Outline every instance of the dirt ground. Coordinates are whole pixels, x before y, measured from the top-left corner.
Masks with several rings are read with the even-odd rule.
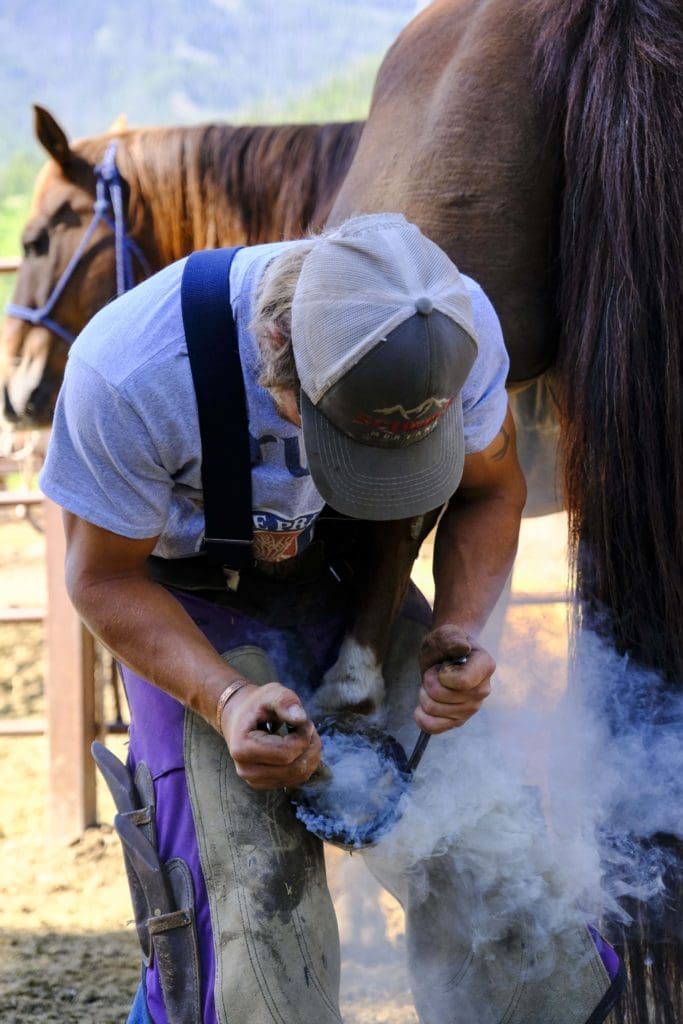
[[[107,793],[98,789],[98,816],[102,824],[68,847],[50,845],[43,836],[46,793],[46,743],[43,735],[6,735],[6,729],[18,718],[38,722],[43,710],[42,624],[1,624],[0,631],[0,1018],[4,1024],[59,1023],[70,1024],[124,1024],[139,975],[138,958],[118,840],[109,824],[114,813]],[[402,915],[397,905],[374,885],[359,859],[330,850],[330,884],[339,918],[343,955],[342,1008],[346,1024],[417,1024],[403,964],[404,935]],[[43,606],[45,595],[43,540],[39,532],[11,511],[0,510],[0,608]],[[526,523],[512,589],[517,593],[557,593],[565,590],[564,517],[554,516]],[[502,648],[509,652],[508,686],[522,685],[526,665],[514,656],[520,645],[530,639],[561,667],[553,682],[561,688],[566,636],[566,606],[559,604],[513,605],[506,620]],[[427,592],[431,589],[427,551],[416,568],[416,577]],[[107,744],[120,756],[125,756],[125,736],[110,736]]]

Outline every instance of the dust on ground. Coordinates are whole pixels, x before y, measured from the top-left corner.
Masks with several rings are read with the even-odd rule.
[[[0,1014],[3,1024],[124,1024],[139,978],[139,956],[118,840],[110,825],[114,811],[108,794],[98,779],[98,818],[102,823],[69,846],[57,846],[44,840],[47,747],[44,735],[7,734],[0,728]],[[346,1024],[417,1024],[410,997],[404,964],[403,918],[398,905],[375,885],[360,859],[330,849],[328,862],[330,886],[339,918],[343,957],[342,1008]],[[38,722],[43,712],[42,623],[0,623],[0,727],[20,719]],[[12,511],[0,510],[0,608],[42,606],[45,600],[43,535]],[[524,529],[513,589],[518,592],[562,592],[565,585],[563,516],[529,521]],[[565,606],[561,603],[536,606],[514,605],[508,613],[503,644],[511,650],[534,630],[535,639],[561,662],[566,643]],[[416,565],[416,578],[427,594],[432,590],[427,550]],[[111,735],[106,744],[120,757],[125,757],[125,736]],[[515,687],[514,670],[507,681]]]

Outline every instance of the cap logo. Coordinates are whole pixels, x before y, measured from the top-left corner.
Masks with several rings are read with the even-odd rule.
[[[427,412],[430,408],[435,408],[443,413],[453,399],[448,397],[438,398],[434,396],[426,399],[417,406],[410,409],[406,409],[400,404],[385,408],[374,409],[373,412],[386,416],[390,416],[397,413],[406,420],[413,420]]]
[[[353,423],[363,428],[365,443],[380,443],[399,446],[409,445],[423,438],[433,430],[437,422],[453,401],[453,396],[442,398],[434,397],[427,399],[412,409],[405,409],[401,404],[381,409],[375,409],[370,413],[359,412],[354,416]]]

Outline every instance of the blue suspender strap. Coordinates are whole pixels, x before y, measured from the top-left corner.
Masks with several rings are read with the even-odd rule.
[[[202,452],[202,481],[204,500],[205,530],[204,550],[209,562],[237,569],[253,564],[252,542],[251,479],[250,451],[246,402],[236,326],[232,315],[229,284],[230,266],[238,248],[195,252],[188,258],[182,279],[181,292],[182,316],[198,410]]]

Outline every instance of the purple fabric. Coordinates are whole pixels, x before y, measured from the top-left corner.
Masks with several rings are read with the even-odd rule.
[[[305,623],[305,642],[310,664],[302,669],[301,659],[297,658],[296,673],[290,668],[292,647],[302,642],[301,632],[293,629],[278,629],[258,621],[232,608],[220,606],[195,595],[174,593],[215,649],[222,652],[243,644],[252,644],[264,648],[270,655],[278,670],[280,682],[300,692],[312,691],[327,667],[333,663],[342,639],[344,624],[341,616],[331,620]],[[183,743],[184,707],[171,697],[125,669],[126,690],[131,713],[130,744],[136,760],[145,760],[154,778],[170,771],[183,768]]]
[[[131,738],[128,761],[132,773],[140,760],[147,763],[154,778],[158,851],[162,863],[173,857],[183,857],[191,872],[194,887],[197,933],[200,950],[201,994],[204,1022],[215,1022],[213,983],[215,967],[206,889],[200,861],[185,774],[182,764],[184,708],[176,701],[156,689],[123,666],[122,677],[131,708]],[[168,1024],[155,962],[145,972],[145,985],[148,1010],[155,1024]],[[154,728],[144,729],[144,722],[154,723]],[[175,767],[162,767],[176,761]]]
[[[614,981],[620,969],[621,962],[616,952],[602,937],[593,927],[589,925],[588,929],[597,951],[600,956],[606,971],[611,981]]]
[[[156,814],[159,854],[162,861],[181,856],[189,866],[194,881],[197,932],[200,950],[201,994],[204,1024],[216,1024],[214,998],[215,958],[208,900],[199,854],[184,768],[183,745],[185,708],[178,702],[123,666],[122,673],[131,714],[129,764],[133,772],[138,761],[146,761],[154,780],[157,805]],[[301,638],[294,630],[281,630],[263,624],[231,608],[223,607],[196,596],[176,593],[177,597],[214,647],[222,652],[244,644],[255,644],[267,650],[278,667],[279,681],[296,688],[296,682],[287,667],[288,651]],[[344,623],[340,616],[334,619],[306,624],[306,645],[309,653],[316,652],[304,675],[303,685],[310,688],[335,659],[343,633]],[[155,964],[146,973],[145,979],[148,1009],[154,1024],[168,1024]]]

